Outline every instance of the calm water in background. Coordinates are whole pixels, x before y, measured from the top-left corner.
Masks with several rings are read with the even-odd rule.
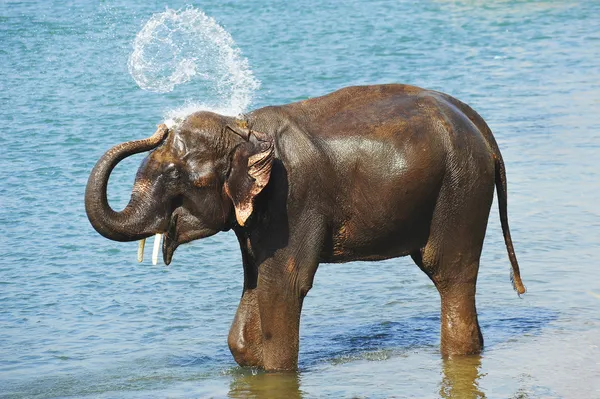
[[[299,374],[265,374],[236,367],[225,342],[242,290],[241,261],[234,234],[223,234],[179,248],[170,267],[135,263],[136,243],[115,243],[102,238],[88,224],[82,199],[88,174],[98,157],[113,144],[150,135],[168,110],[181,105],[185,98],[209,95],[189,84],[163,95],[140,90],[127,72],[127,61],[135,35],[151,14],[163,11],[166,3],[150,1],[140,7],[132,2],[4,2],[0,4],[0,207],[0,398],[96,397],[100,398],[197,397],[379,397],[600,398],[600,10],[600,2],[527,1],[319,2],[233,2],[207,1],[197,5],[228,29],[262,83],[252,108],[318,96],[351,84],[403,82],[448,92],[479,110],[495,133],[507,164],[511,229],[528,293],[519,300],[509,282],[509,265],[494,204],[482,259],[477,300],[486,349],[481,356],[443,361],[439,355],[439,300],[435,288],[409,259],[321,266],[303,310]],[[141,155],[121,162],[110,181],[110,201],[115,208],[125,206]],[[174,0],[167,5],[176,9],[186,5]]]

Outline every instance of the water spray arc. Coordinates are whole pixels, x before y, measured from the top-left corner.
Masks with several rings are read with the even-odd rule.
[[[167,9],[163,12],[154,14],[137,34],[133,44],[133,50],[128,61],[129,72],[139,87],[145,90],[160,93],[173,92],[178,85],[193,84],[207,92],[210,98],[185,98],[182,106],[166,112],[166,124],[170,127],[179,119],[195,111],[202,110],[210,110],[227,115],[237,115],[247,110],[260,83],[254,76],[247,60],[241,53],[230,34],[212,18],[195,8],[189,7],[181,10]]]

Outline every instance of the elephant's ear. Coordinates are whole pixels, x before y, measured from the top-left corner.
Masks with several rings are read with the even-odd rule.
[[[272,167],[274,144],[270,141],[259,141],[255,143],[247,142],[235,148],[232,158],[230,172],[225,184],[225,189],[227,194],[232,200],[235,207],[236,218],[239,225],[243,227],[246,221],[253,211],[253,205],[254,199],[263,189],[269,182]]]

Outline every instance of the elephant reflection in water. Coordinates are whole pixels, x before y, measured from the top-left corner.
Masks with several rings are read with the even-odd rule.
[[[495,188],[497,192],[502,229],[511,264],[514,287],[520,295],[525,291],[509,233],[505,168],[500,151],[488,125],[473,109],[449,95],[406,85],[394,84],[345,88],[325,96],[286,105],[261,108],[237,119],[208,112],[192,113],[174,130],[162,125],[151,138],[117,145],[103,155],[92,171],[86,188],[85,205],[90,224],[102,235],[116,241],[140,240],[158,233],[164,234],[162,249],[164,262],[169,264],[178,245],[233,229],[240,244],[244,271],[243,294],[227,341],[237,363],[270,370],[294,370],[298,361],[300,312],[319,264],[366,260],[374,261],[410,255],[418,267],[434,282],[441,299],[441,352],[444,357],[479,353],[484,345],[475,307],[476,283],[482,247]],[[111,171],[124,157],[151,150],[139,168],[130,202],[120,213],[109,207],[106,190]]]
[[[259,373],[255,375],[246,370],[234,376],[230,385],[229,398],[252,399],[270,398],[275,399],[300,399],[305,396],[301,386],[301,373]],[[442,378],[439,391],[439,397],[446,399],[483,399],[487,397],[479,387],[478,381],[480,377],[481,357],[477,355],[455,357],[450,359],[443,359],[442,368]],[[375,394],[372,392],[363,391],[358,393],[363,395]],[[386,390],[394,390],[394,385],[386,386]],[[344,384],[339,381],[335,383]]]
[[[439,393],[441,398],[450,399],[482,399],[486,398],[485,394],[480,390],[478,381],[481,376],[480,370],[481,364],[481,357],[478,355],[471,355],[469,356],[461,356],[448,359],[443,359],[443,368],[442,379]]]
[[[247,372],[242,372],[234,377],[230,385],[229,398],[244,399],[260,399],[264,398],[277,399],[302,399],[304,395],[300,387],[300,374],[295,372],[289,373],[261,373],[255,374]]]

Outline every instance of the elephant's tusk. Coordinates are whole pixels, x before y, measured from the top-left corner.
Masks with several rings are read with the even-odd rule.
[[[159,233],[155,235],[155,237],[153,250],[152,259],[152,263],[153,265],[157,265],[158,259],[158,254],[162,237],[162,234]]]
[[[146,238],[143,239],[139,241],[137,256],[137,259],[139,263],[143,262],[144,256],[144,250],[145,246]]]

